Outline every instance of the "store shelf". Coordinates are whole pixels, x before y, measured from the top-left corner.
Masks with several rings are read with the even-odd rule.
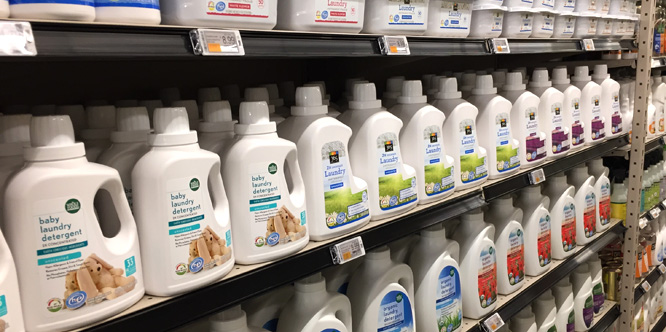
[[[650,287],[654,285],[662,274],[657,266],[652,267],[648,275],[635,284],[634,299],[634,303],[638,302],[641,298],[646,292],[644,290],[641,285],[646,281],[650,286]]]
[[[666,315],[662,314],[662,315],[655,323],[651,325],[649,331],[652,332],[661,332],[666,331]]]
[[[606,299],[599,315],[595,316],[593,320],[592,326],[588,332],[602,332],[607,330],[617,319],[620,315],[620,308],[619,303],[607,300]]]
[[[666,66],[666,57],[662,56],[657,56],[659,57],[653,57],[651,67],[654,68],[660,68]]]
[[[617,240],[619,235],[623,233],[624,229],[621,220],[614,219],[611,227],[597,237],[594,241],[583,247],[578,247],[577,252],[565,260],[553,260],[553,265],[547,273],[536,277],[526,277],[524,286],[517,292],[506,296],[500,295],[497,301],[497,309],[489,314],[488,316],[498,313],[504,322],[508,322],[509,319],[519,312],[522,308],[531,303],[546,290],[550,288],[563,278],[568,277],[578,265],[585,261],[609,244]],[[463,331],[478,332],[484,331],[481,325],[484,319],[478,320],[464,319]]]
[[[581,40],[577,39],[510,39],[509,41],[510,49],[512,54],[550,53],[582,52],[583,50]],[[616,40],[594,39],[595,51],[604,51],[629,49],[633,47],[633,40]]]
[[[663,146],[665,144],[664,140],[664,136],[657,136],[659,137],[654,137],[647,140],[645,147],[645,152],[647,153],[652,151]]]

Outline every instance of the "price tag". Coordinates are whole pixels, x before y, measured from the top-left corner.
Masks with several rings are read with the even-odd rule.
[[[654,219],[658,218],[661,210],[660,208],[654,208],[649,212],[653,219]]]
[[[380,50],[383,55],[411,55],[410,50],[408,42],[406,36],[383,36],[378,39]]]
[[[495,313],[485,320],[482,325],[487,332],[494,332],[500,329],[505,324],[500,316],[496,311]]]
[[[594,41],[591,39],[582,39],[581,43],[584,51],[593,51],[595,50]]]
[[[495,38],[491,39],[491,44],[493,53],[498,54],[506,54],[510,53],[510,49],[509,44],[507,38]]]
[[[208,56],[243,56],[245,53],[240,33],[236,30],[199,29],[190,30],[190,37],[193,48],[194,54]]]
[[[537,184],[544,182],[546,179],[544,172],[542,168],[539,168],[529,173],[528,176],[530,184],[534,185]]]
[[[659,270],[662,275],[665,274],[666,274],[666,266],[664,264],[660,264],[658,267]]]
[[[37,55],[37,51],[32,29],[30,23],[26,22],[18,22],[2,21],[0,24],[0,56],[33,56]]]
[[[646,293],[650,291],[651,287],[650,283],[648,281],[644,281],[641,285],[642,288]]]
[[[336,244],[330,248],[331,253],[334,264],[343,264],[360,257],[364,256],[365,254],[362,238],[359,236],[340,243]]]
[[[661,65],[660,59],[652,59],[651,62],[651,67],[653,68],[662,66]]]
[[[665,200],[661,202],[661,206],[662,210],[666,210],[666,200]]]
[[[642,229],[646,227],[648,222],[647,218],[643,217],[639,219],[639,228]]]

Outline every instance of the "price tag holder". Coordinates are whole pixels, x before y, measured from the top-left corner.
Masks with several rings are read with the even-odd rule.
[[[365,251],[362,238],[359,236],[334,245],[330,249],[331,254],[332,258],[334,264],[343,264],[365,255]]]
[[[530,184],[534,185],[537,184],[544,182],[546,179],[544,172],[542,168],[539,168],[529,173],[528,176]]]
[[[500,316],[496,311],[495,313],[488,318],[484,321],[483,321],[482,326],[486,332],[494,332],[500,329],[505,324]]]
[[[648,222],[647,218],[643,217],[639,219],[639,228],[642,229],[646,227]]]
[[[661,206],[662,210],[666,210],[666,200],[665,200],[661,202]]]
[[[660,264],[658,267],[658,269],[662,275],[666,274],[666,266],[664,264]]]
[[[582,39],[581,42],[582,47],[584,51],[594,51],[595,49],[595,47],[593,39]]]
[[[0,56],[33,56],[37,55],[37,50],[33,33],[30,23],[26,22],[4,21],[0,21]]]
[[[657,207],[658,208],[653,208],[649,213],[652,218],[653,219],[654,219],[658,218],[661,211],[661,209]]]
[[[383,36],[378,39],[379,45],[380,50],[383,55],[409,55],[411,54],[408,42],[406,36]]]
[[[510,53],[510,49],[509,44],[507,38],[494,38],[490,40],[491,44],[491,47],[494,54],[508,54]]]
[[[241,56],[245,55],[244,49],[241,36],[238,30],[199,29],[190,30],[190,37],[193,48],[194,54],[208,56]]]
[[[651,287],[650,283],[648,281],[644,281],[641,285],[642,288],[645,292],[646,293],[650,291]]]

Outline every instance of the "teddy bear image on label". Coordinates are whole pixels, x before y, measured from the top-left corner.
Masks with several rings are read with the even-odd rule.
[[[189,246],[189,253],[188,266],[190,266],[195,259],[199,257],[203,259],[203,269],[209,269],[223,264],[231,259],[232,253],[231,248],[227,246],[226,240],[221,238],[218,234],[214,232],[210,226],[206,226],[199,237],[191,242]],[[199,272],[200,271],[189,271],[194,273]]]
[[[272,234],[277,233],[279,236],[279,241],[273,245],[281,244],[285,244],[291,241],[295,241],[304,237],[306,232],[306,227],[302,225],[300,218],[297,218],[283,205],[278,211],[276,215],[267,219],[267,224],[266,239],[270,238]],[[270,246],[272,241],[267,241]]]
[[[120,268],[115,268],[111,265],[93,253],[89,257],[85,259],[79,269],[68,272],[65,278],[65,284],[64,303],[67,303],[67,299],[73,294],[79,291],[86,292],[86,304],[99,303],[105,300],[112,300],[133,290],[137,282],[134,276],[124,277],[125,271]]]

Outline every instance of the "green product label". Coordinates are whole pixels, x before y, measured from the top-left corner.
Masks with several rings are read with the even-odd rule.
[[[557,330],[556,326],[554,326],[550,327],[547,331],[548,332],[557,332]]]
[[[487,170],[486,157],[478,158],[477,150],[477,139],[475,131],[475,124],[473,119],[465,119],[459,123],[460,151],[460,174],[462,183],[467,183],[484,178],[488,175]]]
[[[424,168],[425,190],[426,195],[431,196],[443,193],[452,190],[454,186],[453,171],[453,167],[445,167],[444,163],[445,157],[442,143],[441,130],[441,126],[433,125],[425,128],[423,133],[424,147]]]
[[[397,135],[391,131],[378,136],[377,141],[378,172],[379,198],[379,202],[381,210],[388,210],[396,208],[403,205],[415,202],[417,198],[416,181],[415,177],[404,179],[402,174],[403,168],[399,152],[399,144]]]

